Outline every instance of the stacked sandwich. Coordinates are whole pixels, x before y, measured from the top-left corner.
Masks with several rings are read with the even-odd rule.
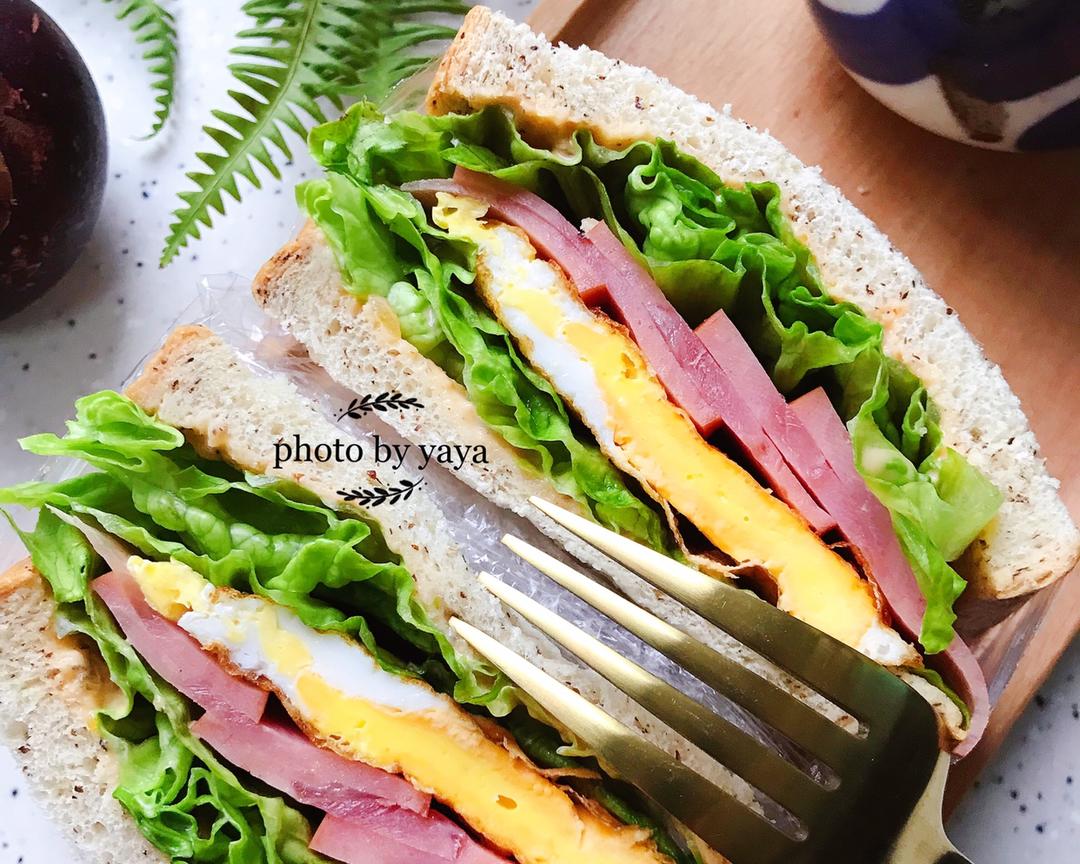
[[[326,172],[297,191],[310,222],[258,275],[254,297],[336,381],[359,394],[405,390],[426,408],[383,415],[410,440],[483,443],[488,460],[459,466],[462,479],[500,506],[526,517],[637,600],[712,645],[736,651],[718,634],[525,506],[530,494],[552,499],[654,549],[743,586],[897,672],[938,709],[943,746],[962,756],[977,743],[990,709],[981,669],[953,627],[960,593],[1012,598],[1049,583],[1076,561],[1080,539],[1043,466],[1016,398],[955,317],[864,217],[773,140],[679,92],[656,76],[583,49],[554,48],[526,29],[477,7],[442,62],[423,113],[384,115],[366,103],[312,132],[311,150]],[[38,510],[36,528],[22,532],[32,559],[5,576],[0,665],[6,728],[32,775],[95,860],[131,860],[140,853],[184,861],[488,862],[691,861],[712,854],[614,777],[510,683],[452,636],[450,615],[473,622],[749,802],[746,784],[705,762],[599,677],[574,664],[480,589],[425,490],[369,513],[338,491],[382,482],[332,465],[274,466],[274,442],[296,434],[323,441],[346,436],[285,378],[259,374],[204,327],[177,330],[125,394],[105,392],[81,400],[66,435],[26,438],[28,450],[88,462],[91,474],[0,491],[0,501]]]

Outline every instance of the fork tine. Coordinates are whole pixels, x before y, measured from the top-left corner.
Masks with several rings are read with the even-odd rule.
[[[533,698],[539,705],[589,746],[601,761],[607,765],[622,779],[634,785],[661,807],[678,816],[681,822],[713,848],[734,861],[779,862],[789,860],[799,843],[778,830],[729,794],[642,738],[589,702],[480,630],[457,618],[450,618],[450,624],[456,632]]]
[[[481,574],[481,584],[549,636],[565,647],[660,720],[792,813],[802,816],[827,804],[828,791],[804,773],[751,736],[660,679],[512,587],[487,574]]]
[[[806,704],[758,674],[703,644],[572,568],[518,538],[508,535],[502,539],[505,545],[541,572],[677,663],[707,685],[752,713],[792,740],[802,740],[804,747],[815,757],[837,769],[847,759],[857,739]],[[774,794],[747,775],[742,776],[769,794]],[[725,763],[738,773],[743,773],[729,763]]]
[[[572,533],[624,565],[758,653],[768,659],[874,729],[892,726],[898,705],[906,699],[906,685],[896,677],[887,698],[870,701],[862,697],[869,690],[882,693],[880,666],[827,634],[777,609],[754,595],[691,568],[538,497],[531,497],[529,502]]]

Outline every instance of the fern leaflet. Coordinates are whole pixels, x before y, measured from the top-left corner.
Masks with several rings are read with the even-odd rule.
[[[226,195],[239,202],[238,179],[244,178],[257,188],[262,187],[256,167],[261,164],[276,180],[282,178],[275,157],[293,158],[285,133],[291,132],[303,139],[309,126],[326,120],[321,103],[323,98],[339,110],[349,98],[382,99],[395,84],[429,60],[422,50],[453,35],[453,28],[428,22],[429,13],[463,14],[466,7],[458,0],[250,0],[242,7],[254,25],[238,34],[240,44],[231,52],[244,59],[228,67],[242,88],[229,91],[234,110],[212,110],[216,124],[203,127],[220,151],[196,154],[206,169],[187,173],[195,188],[180,193],[183,205],[175,212],[161,257],[161,266],[166,266],[191,239],[200,239],[202,229],[212,226],[212,211],[224,216]]]
[[[153,77],[151,88],[158,93],[154,99],[157,106],[154,112],[155,120],[146,138],[151,138],[158,134],[170,116],[175,96],[178,46],[174,15],[156,0],[120,0],[123,4],[116,14],[117,20],[126,21],[138,44],[148,46],[141,57],[150,63],[149,71]]]

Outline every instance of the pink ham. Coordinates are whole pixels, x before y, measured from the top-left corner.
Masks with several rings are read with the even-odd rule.
[[[300,802],[327,813],[311,844],[312,849],[343,861],[370,864],[503,864],[509,860],[487,849],[443,814],[430,809],[431,796],[417,790],[405,779],[357,761],[349,760],[314,744],[294,727],[263,717],[269,694],[240,678],[232,676],[179,627],[151,608],[129,572],[111,571],[92,581],[94,590],[110,610],[124,634],[149,667],[207,712],[191,726],[192,732],[232,764]]]
[[[299,802],[320,809],[327,814],[310,845],[312,849],[345,862],[362,861],[366,864],[490,864],[504,860],[477,843],[466,831],[438,811],[430,809],[431,796],[418,791],[403,778],[346,758],[313,744],[296,728],[264,718],[260,723],[208,713],[191,726],[193,732],[229,762]]]
[[[718,365],[651,278],[603,223],[596,223],[584,237],[553,206],[531,192],[483,174],[457,168],[453,180],[427,180],[404,184],[403,189],[430,201],[438,191],[483,200],[491,216],[523,229],[539,252],[560,265],[585,302],[608,306],[628,329],[674,402],[685,410],[704,437],[726,427],[778,496],[804,517],[819,534],[828,531],[836,524],[794,475]]]
[[[753,390],[740,390],[737,379],[721,366],[644,269],[603,222],[595,222],[586,233],[586,238],[597,247],[610,267],[606,281],[607,306],[627,328],[674,402],[685,410],[704,436],[725,427],[777,495],[805,518],[818,534],[835,527],[835,521],[815,500],[786,463],[776,445],[765,432],[754,410],[742,394]]]
[[[348,864],[465,864],[506,864],[508,859],[484,847],[443,815],[433,811],[426,820],[401,810],[395,812],[389,811],[360,819],[343,819],[329,814],[324,818],[309,846],[312,850]]]
[[[160,615],[150,607],[132,576],[128,572],[111,571],[93,580],[93,589],[107,606],[129,642],[153,670],[182,693],[205,710],[218,712],[231,719],[258,721],[264,713],[268,698],[266,692],[242,679],[231,675],[190,636],[177,625]]]
[[[755,398],[746,401],[765,432],[776,445],[786,461],[807,488],[812,491],[834,518],[838,515],[825,499],[834,499],[845,491],[818,445],[795,412],[788,404],[744,338],[723,310],[719,310],[694,331],[709,352],[742,393],[752,393]],[[859,486],[866,489],[860,478]]]
[[[431,796],[417,790],[405,779],[360,762],[348,759],[314,744],[294,726],[267,718],[259,722],[209,711],[191,726],[192,732],[230,762],[301,803],[316,807],[336,816],[348,818],[367,813],[374,807],[394,806],[414,814],[427,815]]]
[[[487,175],[457,167],[453,179],[431,179],[406,183],[401,188],[431,205],[439,192],[483,200],[491,217],[520,227],[529,237],[535,248],[545,257],[558,262],[571,277],[583,297],[594,297],[604,290],[603,283],[605,263],[593,245],[554,207],[539,197],[525,190]]]
[[[847,495],[844,508],[832,509],[833,502],[823,501],[839,519],[841,530],[856,549],[887,607],[898,630],[912,642],[917,642],[926,603],[896,536],[889,513],[868,488],[857,471],[848,432],[824,391],[820,387],[791,403],[791,409],[820,448]],[[972,715],[966,738],[953,752],[959,758],[970,752],[984,732],[989,715],[989,698],[984,675],[976,659],[966,644],[957,636],[946,651],[928,658],[969,707]]]

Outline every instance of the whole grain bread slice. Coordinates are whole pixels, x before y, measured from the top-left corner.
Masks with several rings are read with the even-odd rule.
[[[494,104],[511,110],[527,137],[552,146],[578,128],[588,128],[602,144],[617,148],[641,139],[666,138],[707,165],[730,184],[769,180],[781,186],[784,208],[798,236],[815,254],[828,290],[835,298],[854,303],[885,327],[885,350],[921,378],[940,412],[944,440],[986,473],[1006,497],[999,513],[958,563],[978,596],[1012,598],[1043,587],[1068,571],[1080,556],[1080,535],[1057,492],[1059,483],[1048,473],[1016,395],[951,309],[927,285],[906,257],[842,194],[823,180],[819,169],[804,165],[775,139],[685,93],[656,74],[584,48],[551,45],[543,36],[483,7],[474,7],[441,63],[427,98],[431,113],[472,112]],[[318,231],[309,225],[262,268],[254,284],[255,296],[339,382],[361,393],[406,383],[428,394],[442,408],[437,417],[424,417],[421,428],[399,429],[404,435],[443,435],[454,421],[475,428],[475,415],[459,387],[399,338],[390,310],[375,300],[361,306],[340,299],[340,275]],[[518,510],[540,483],[489,433],[488,449],[499,454],[484,476],[476,470],[463,478],[502,506]]]
[[[0,576],[0,740],[9,747],[38,802],[89,864],[135,864],[139,862],[166,862],[169,858],[150,844],[113,797],[119,770],[118,756],[88,727],[92,713],[116,694],[96,650],[73,636],[58,639],[52,621],[55,605],[47,585],[27,559]]]

